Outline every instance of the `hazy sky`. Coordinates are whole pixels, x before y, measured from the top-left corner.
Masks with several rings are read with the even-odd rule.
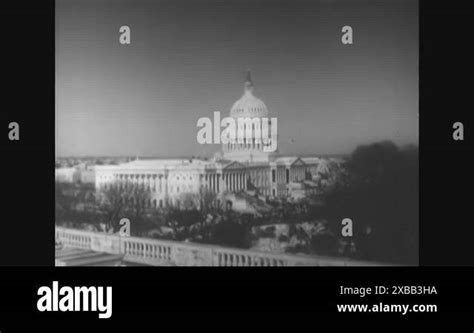
[[[294,1],[202,0],[140,1],[86,1],[58,0],[56,6],[56,153],[60,156],[81,155],[106,155],[177,156],[210,155],[221,148],[216,145],[203,146],[196,143],[197,121],[200,117],[212,117],[215,110],[227,115],[231,106],[243,94],[243,79],[245,70],[250,67],[255,87],[254,94],[265,102],[272,117],[278,117],[279,153],[291,155],[302,154],[337,154],[351,152],[357,145],[387,139],[399,144],[418,143],[418,6],[416,1]],[[119,27],[127,24],[131,29],[131,45],[119,44]],[[343,45],[341,27],[351,25],[354,32],[354,45]]]

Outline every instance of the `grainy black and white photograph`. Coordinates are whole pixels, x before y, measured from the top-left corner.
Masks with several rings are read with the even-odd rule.
[[[418,265],[419,190],[418,135],[418,2],[411,0],[362,1],[332,0],[114,0],[57,0],[56,7],[55,254],[55,266],[367,266]]]

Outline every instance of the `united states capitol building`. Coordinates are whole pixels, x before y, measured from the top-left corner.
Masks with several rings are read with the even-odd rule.
[[[249,198],[257,198],[261,200],[285,198],[295,201],[319,190],[316,178],[327,162],[328,158],[288,156],[284,157],[265,151],[263,145],[256,142],[255,138],[246,138],[244,143],[222,144],[222,152],[216,153],[215,157],[208,159],[139,159],[117,165],[96,165],[95,170],[95,185],[98,192],[110,186],[116,186],[120,189],[125,189],[131,186],[138,186],[149,192],[149,198],[139,203],[147,208],[181,207],[184,194],[191,194],[197,197],[206,191],[212,193],[218,205],[240,211],[252,211]],[[267,119],[270,114],[264,102],[254,95],[252,81],[249,74],[244,82],[244,95],[233,104],[230,110],[230,118],[246,117],[258,117]],[[131,197],[130,204],[138,204]]]

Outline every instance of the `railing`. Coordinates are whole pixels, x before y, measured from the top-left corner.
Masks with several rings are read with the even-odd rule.
[[[62,241],[60,242],[69,246],[84,249],[91,249],[91,233],[84,231],[71,229],[61,228],[56,227],[56,239]]]
[[[156,266],[379,266],[384,264],[371,262],[357,261],[345,258],[299,255],[277,254],[217,246],[132,237],[123,237],[118,235],[78,230],[60,227],[56,227],[56,240],[66,246],[114,254],[122,254],[124,261]]]

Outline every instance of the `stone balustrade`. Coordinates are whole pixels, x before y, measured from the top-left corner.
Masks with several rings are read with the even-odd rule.
[[[107,253],[123,255],[124,261],[155,266],[380,266],[380,263],[357,261],[346,258],[300,255],[278,254],[217,246],[200,244],[133,237],[123,237],[116,234],[110,234],[65,228],[56,226],[56,241],[67,246]]]

